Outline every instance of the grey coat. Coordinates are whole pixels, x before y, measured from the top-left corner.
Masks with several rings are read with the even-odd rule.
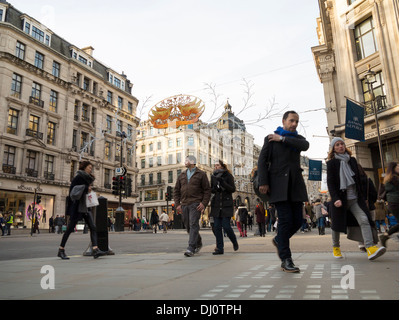
[[[286,201],[299,202],[308,202],[308,197],[302,173],[303,170],[300,166],[300,152],[308,150],[309,146],[309,142],[303,137],[299,135],[295,137],[286,136],[284,142],[269,142],[266,136],[263,147],[260,154],[258,162],[259,185],[269,185],[270,191],[269,203],[274,203]],[[270,164],[268,159],[270,155]]]
[[[86,196],[85,198],[86,192],[86,185],[76,185],[71,189],[70,196],[72,201],[77,201],[79,202],[78,207],[78,212],[83,213],[87,213],[88,211],[88,209],[86,203]]]

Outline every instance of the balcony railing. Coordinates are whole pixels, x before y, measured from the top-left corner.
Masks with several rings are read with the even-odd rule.
[[[48,180],[54,181],[55,180],[55,176],[54,173],[46,172],[44,173],[44,177],[47,181]]]
[[[27,129],[26,132],[26,136],[28,136],[40,139],[41,141],[43,138],[43,133],[39,132],[29,129]]]
[[[12,174],[16,174],[16,167],[9,165],[3,164],[2,167],[3,172],[5,173]]]
[[[28,176],[37,178],[38,176],[38,171],[34,170],[35,169],[26,168],[26,171],[25,171]]]
[[[377,110],[377,112],[383,110],[387,109],[386,96],[380,95],[375,97],[375,106]],[[372,101],[368,101],[364,103],[366,105],[365,110],[365,116],[374,114],[374,109],[372,103]]]
[[[29,103],[30,103],[43,108],[44,106],[44,101],[39,99],[39,98],[31,96],[29,98]]]

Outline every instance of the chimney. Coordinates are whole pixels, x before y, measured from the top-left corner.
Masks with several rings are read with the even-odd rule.
[[[80,49],[85,52],[87,54],[91,56],[93,56],[93,54],[94,48],[91,46],[90,46]]]

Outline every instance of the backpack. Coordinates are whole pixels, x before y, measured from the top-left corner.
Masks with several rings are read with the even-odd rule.
[[[268,202],[269,200],[269,194],[264,194],[259,191],[259,181],[258,170],[256,166],[253,170],[251,180],[253,184],[253,188],[255,192],[256,195],[264,202]],[[273,143],[270,143],[267,156],[267,164],[269,167],[270,169],[270,163]]]

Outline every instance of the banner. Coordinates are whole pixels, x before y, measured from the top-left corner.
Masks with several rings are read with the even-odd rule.
[[[322,161],[312,160],[309,159],[309,175],[308,180],[311,181],[322,181]]]
[[[364,122],[364,108],[361,106],[348,99],[347,100],[346,109],[345,138],[361,141],[365,141]]]

